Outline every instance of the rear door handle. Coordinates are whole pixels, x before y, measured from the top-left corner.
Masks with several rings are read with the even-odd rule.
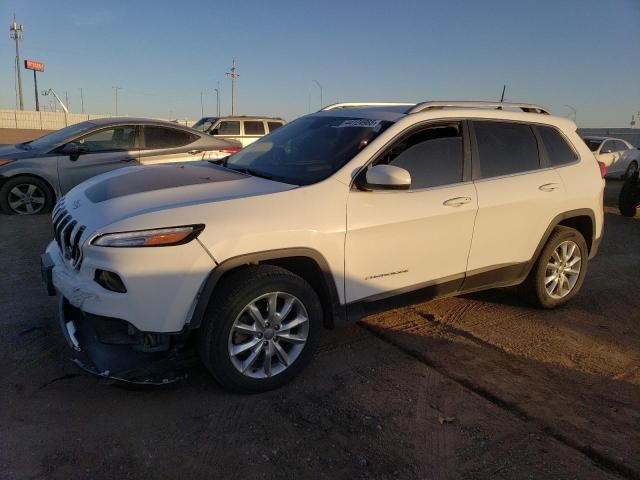
[[[546,192],[551,192],[555,190],[560,188],[560,184],[558,183],[553,182],[551,183],[544,184],[540,186],[539,185],[539,190]]]
[[[119,161],[122,162],[127,163],[135,161],[137,159],[130,157],[126,158],[124,158]]]
[[[443,205],[448,206],[454,207],[458,207],[463,205],[466,204],[471,203],[472,199],[469,197],[456,197],[447,200],[443,202]]]

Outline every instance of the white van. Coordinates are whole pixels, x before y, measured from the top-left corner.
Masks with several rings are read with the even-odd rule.
[[[229,116],[225,117],[204,117],[194,124],[191,128],[228,140],[235,140],[241,142],[244,147],[254,142],[261,137],[277,129],[285,124],[285,120],[281,118],[277,117],[237,116]]]

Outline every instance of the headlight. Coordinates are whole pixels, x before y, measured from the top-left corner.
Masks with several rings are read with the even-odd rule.
[[[123,232],[103,234],[95,238],[91,243],[93,245],[105,247],[150,247],[171,246],[185,244],[196,238],[204,228],[204,225],[191,225],[189,226],[170,227],[158,229]]]

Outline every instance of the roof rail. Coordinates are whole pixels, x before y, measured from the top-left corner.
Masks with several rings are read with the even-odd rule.
[[[516,108],[520,109],[524,112],[531,113],[549,114],[549,112],[546,108],[539,105],[524,103],[494,102],[478,101],[430,101],[417,104],[406,113],[411,114],[416,113],[431,109],[458,108],[493,108],[497,109],[508,108]]]
[[[415,103],[389,102],[344,102],[340,103],[337,103],[325,106],[319,111],[325,111],[348,108],[368,107],[383,106],[401,106],[414,107]]]

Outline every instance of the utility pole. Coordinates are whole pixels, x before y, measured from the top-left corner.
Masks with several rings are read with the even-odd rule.
[[[232,92],[231,95],[232,96],[231,101],[231,115],[233,116],[235,113],[235,105],[236,99],[235,84],[236,78],[240,76],[237,72],[236,62],[234,57],[233,62],[230,71],[224,74],[231,77]]]
[[[324,107],[323,106],[323,86],[316,80],[311,80],[319,87],[320,91],[320,108]]]
[[[14,15],[14,19],[10,26],[10,38],[15,40],[15,47],[16,51],[15,62],[17,84],[16,88],[17,98],[17,102],[19,106],[19,110],[24,110],[20,65],[19,42],[22,38],[24,29],[23,25],[18,25],[15,18],[15,13]]]
[[[122,89],[122,87],[116,86],[112,86],[112,87],[115,91],[115,115],[117,118],[118,114],[118,91]]]
[[[81,102],[81,112],[84,113],[84,103],[83,90],[84,89],[80,88]]]

